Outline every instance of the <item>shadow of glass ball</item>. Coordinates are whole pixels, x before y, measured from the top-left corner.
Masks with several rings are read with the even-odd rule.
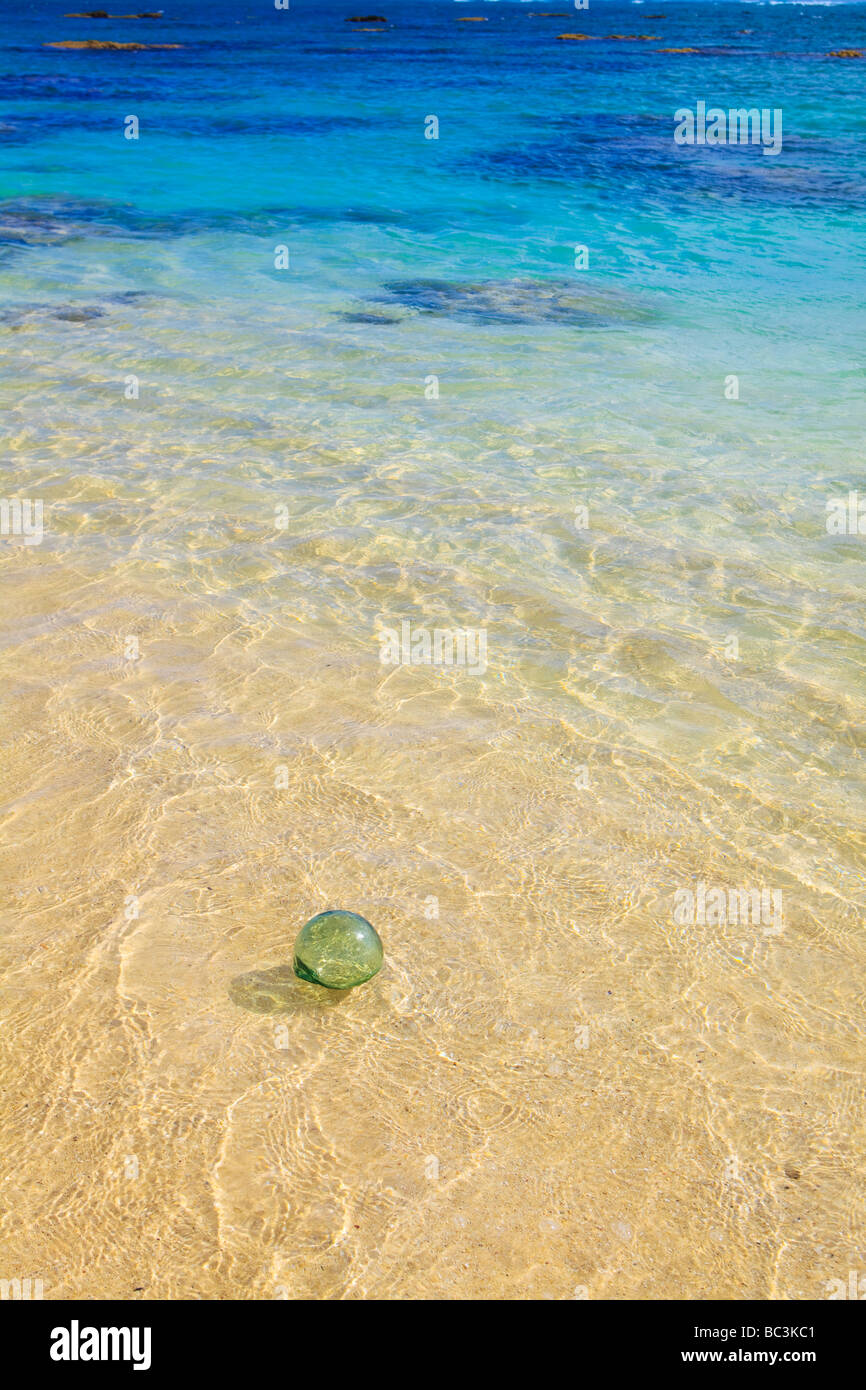
[[[291,965],[287,964],[273,968],[256,970],[235,977],[229,985],[228,994],[233,1003],[249,1012],[261,1015],[297,1013],[313,1005],[319,1012],[322,1008],[338,1005],[351,994],[352,990],[325,990],[318,986],[306,983],[299,979]]]

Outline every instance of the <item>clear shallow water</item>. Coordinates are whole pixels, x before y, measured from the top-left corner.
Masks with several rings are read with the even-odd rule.
[[[3,538],[3,862],[9,893],[1,949],[10,1027],[8,1151],[31,1156],[8,1177],[2,1273],[43,1276],[48,1296],[377,1296],[812,1297],[862,1263],[863,537],[826,534],[826,499],[866,487],[863,465],[863,62],[826,56],[866,45],[864,6],[601,4],[558,21],[527,5],[387,4],[384,33],[343,23],[352,6],[172,5],[164,21],[72,21],[53,2],[4,26],[0,194],[5,496],[44,501],[43,543]],[[363,912],[383,934],[387,965],[374,984],[337,1004],[282,974],[301,922],[330,905]],[[673,111],[696,102],[783,108],[784,151],[676,148]],[[381,666],[378,631],[401,622],[487,630],[486,673]],[[674,921],[674,894],[695,883],[782,891],[785,930]],[[43,43],[86,37],[184,44],[175,52],[63,52]],[[130,112],[142,125],[137,143],[121,138]]]

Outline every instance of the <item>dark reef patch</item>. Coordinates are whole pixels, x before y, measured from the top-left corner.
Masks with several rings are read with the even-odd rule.
[[[259,235],[283,232],[293,226],[343,222],[428,230],[449,220],[449,214],[436,209],[422,209],[411,215],[395,209],[355,207],[264,207],[251,212],[238,213],[222,209],[191,209],[154,215],[132,205],[93,200],[38,196],[0,201],[0,246],[17,247],[57,245],[86,237],[102,237],[114,239],[164,239],[215,230]]]
[[[176,219],[149,215],[133,207],[114,203],[44,196],[0,201],[0,244],[30,246],[59,244],[87,236],[98,236],[126,238],[167,236],[177,232]],[[190,221],[189,230],[197,230],[200,224]]]
[[[86,323],[105,316],[106,310],[94,305],[84,305],[64,304],[58,305],[27,304],[6,308],[0,311],[0,322],[14,328],[29,322],[50,319],[73,323]]]
[[[460,319],[479,324],[524,325],[550,323],[568,324],[577,327],[606,327],[650,321],[655,316],[643,306],[613,292],[581,288],[571,279],[514,279],[480,282],[458,282],[434,279],[411,279],[391,281],[384,284],[382,299],[419,314]]]
[[[460,166],[485,177],[534,182],[538,180],[589,186],[599,198],[616,204],[626,199],[649,206],[709,198],[801,206],[862,204],[866,188],[855,140],[839,135],[830,151],[826,140],[820,144],[785,134],[783,162],[764,155],[762,145],[676,146],[673,139],[674,119],[605,113],[580,113],[546,120],[543,136],[529,133],[503,148],[478,150]]]
[[[17,328],[29,323],[37,323],[48,319],[77,324],[84,324],[106,317],[114,307],[135,303],[140,299],[153,297],[146,291],[131,290],[112,292],[101,296],[99,303],[21,303],[8,305],[0,310],[0,322],[11,328]]]
[[[210,139],[302,137],[325,137],[337,133],[368,130],[374,123],[366,117],[339,115],[325,117],[300,114],[289,116],[273,115],[267,118],[225,116],[189,112],[180,120],[155,116],[149,120],[149,132],[168,136]],[[36,105],[34,91],[27,91],[25,97],[34,101],[31,111],[0,113],[0,122],[6,125],[11,137],[23,141],[44,139],[54,133],[65,135],[72,130],[104,135],[108,127],[102,96],[83,86],[61,94],[77,103],[73,111],[67,106]],[[39,96],[56,100],[58,94],[47,90]],[[8,88],[3,94],[9,98]]]
[[[337,316],[343,321],[356,324],[379,325],[389,325],[401,322],[400,316],[391,315],[366,311],[344,311]]]

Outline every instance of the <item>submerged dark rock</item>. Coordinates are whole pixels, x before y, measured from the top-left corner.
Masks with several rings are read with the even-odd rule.
[[[58,304],[25,302],[9,305],[0,310],[0,322],[14,329],[30,324],[54,320],[76,324],[84,324],[108,316],[112,309],[136,303],[139,299],[152,297],[148,291],[138,290],[121,290],[102,295],[99,303],[62,303]]]
[[[582,327],[593,327],[644,321],[651,317],[645,309],[613,293],[582,288],[571,279],[541,280],[516,278],[507,280],[467,283],[430,279],[410,279],[387,282],[383,287],[388,299],[420,314],[463,319],[477,323],[521,325],[556,322]]]
[[[25,305],[4,309],[0,314],[0,321],[14,328],[31,321],[54,319],[71,323],[86,323],[105,316],[107,311],[97,306],[64,304],[60,305]]]
[[[69,322],[88,322],[94,319],[104,317],[106,311],[100,308],[92,306],[78,306],[71,305],[59,307],[51,312],[51,316],[56,319]]]
[[[111,293],[105,296],[105,301],[109,303],[127,304],[137,301],[138,299],[151,297],[148,291],[138,290],[128,290]]]
[[[21,246],[60,244],[85,237],[157,238],[197,229],[201,224],[193,218],[156,216],[142,212],[133,206],[105,201],[39,196],[30,198],[0,200],[0,243]]]
[[[468,158],[454,162],[477,175],[513,182],[543,179],[562,184],[588,182],[612,208],[624,201],[657,209],[662,198],[682,207],[708,198],[798,207],[834,204],[860,210],[866,193],[862,164],[854,161],[846,137],[836,139],[837,158],[818,161],[809,143],[792,135],[785,142],[785,166],[762,156],[762,145],[730,145],[725,148],[675,146],[663,118],[636,113],[577,112],[538,120],[538,135],[531,129],[498,148],[478,147]]]
[[[341,222],[415,228],[427,232],[448,220],[439,208],[420,209],[414,214],[386,208],[342,206],[268,206],[241,212],[228,209],[194,207],[156,214],[127,203],[37,195],[27,198],[0,200],[0,245],[12,248],[59,244],[87,237],[129,240],[164,239],[200,233],[203,229],[248,232],[260,234],[285,228],[286,223],[313,226]]]
[[[347,311],[339,313],[338,317],[345,322],[360,324],[379,325],[387,325],[399,323],[402,319],[398,316],[366,311]]]

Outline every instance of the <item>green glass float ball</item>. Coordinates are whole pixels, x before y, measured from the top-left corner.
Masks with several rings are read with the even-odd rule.
[[[328,910],[314,916],[302,928],[295,942],[293,967],[296,975],[303,980],[333,989],[348,989],[363,983],[373,977],[381,968],[384,954],[381,940],[372,925],[360,915],[344,910]]]

